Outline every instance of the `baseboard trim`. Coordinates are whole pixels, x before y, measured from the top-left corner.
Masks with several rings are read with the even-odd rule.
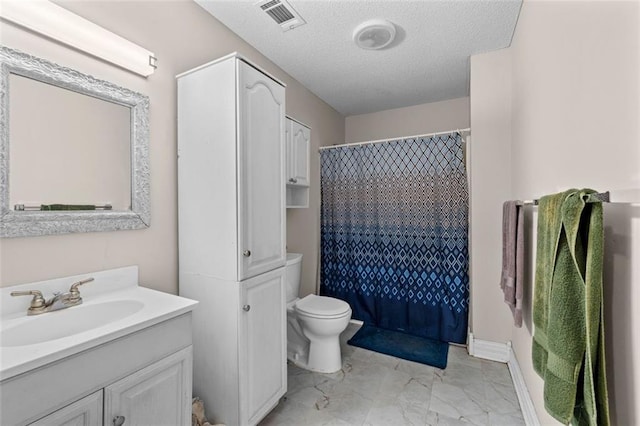
[[[540,426],[540,423],[527,387],[519,365],[515,356],[514,352],[510,349],[510,356],[507,364],[509,368],[516,392],[526,426]]]
[[[521,370],[511,346],[511,342],[501,343],[476,339],[469,330],[468,341],[468,346],[469,354],[475,357],[499,362],[506,363],[509,369],[518,399],[526,426],[541,426]]]
[[[511,346],[510,342],[505,343],[501,343],[477,339],[473,335],[470,331],[468,340],[469,342],[469,352],[472,356],[498,362],[506,363],[509,361],[511,352]]]

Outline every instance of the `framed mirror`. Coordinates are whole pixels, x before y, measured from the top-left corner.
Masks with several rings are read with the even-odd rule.
[[[66,233],[123,230],[148,227],[150,222],[149,147],[149,100],[147,96],[16,50],[0,45],[0,237],[23,237]]]

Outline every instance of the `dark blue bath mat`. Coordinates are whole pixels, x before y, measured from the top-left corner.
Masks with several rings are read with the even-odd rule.
[[[400,332],[387,330],[364,324],[357,332],[347,343],[351,345],[404,359],[429,365],[443,369],[446,368],[449,344],[447,343],[407,334]]]

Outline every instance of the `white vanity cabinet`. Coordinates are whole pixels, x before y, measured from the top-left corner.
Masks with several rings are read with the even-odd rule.
[[[207,419],[213,424],[256,425],[277,403],[286,390],[286,311],[284,290],[285,240],[285,88],[283,84],[238,54],[232,54],[178,75],[178,201],[179,223],[179,294],[201,302],[194,311],[194,394],[204,400]]]
[[[109,385],[102,389],[64,407],[31,424],[33,426],[130,426],[139,425],[170,426],[190,424],[191,414],[191,395],[192,355],[191,346],[173,354]]]
[[[91,426],[100,425],[113,426],[116,416],[124,416],[125,426],[140,425],[190,425],[191,414],[192,366],[191,329],[191,312],[166,321],[9,379],[2,382],[2,412],[0,416],[2,425],[23,425],[32,424],[40,426],[76,425]]]
[[[310,185],[309,172],[310,128],[294,119],[290,117],[286,117],[286,183],[287,187],[286,198],[286,204],[287,208],[304,208],[308,207],[309,199],[309,183]]]
[[[124,420],[124,426],[141,425],[191,425],[192,363],[192,311],[197,302],[140,286],[137,265],[120,268],[0,288],[0,425],[75,426],[113,426]],[[31,301],[10,296],[11,292],[39,291],[45,296],[67,291],[71,285],[89,277],[94,280],[81,288],[81,305],[37,315],[26,314]]]

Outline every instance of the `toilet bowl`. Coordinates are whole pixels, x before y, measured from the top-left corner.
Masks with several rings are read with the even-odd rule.
[[[340,334],[344,331],[349,323],[352,311],[348,303],[338,299],[324,296],[308,295],[301,299],[297,297],[300,285],[300,278],[302,255],[290,252],[287,256],[286,274],[287,316],[287,356],[289,360],[299,367],[316,372],[329,373],[339,371],[342,367],[342,363],[339,339]]]

